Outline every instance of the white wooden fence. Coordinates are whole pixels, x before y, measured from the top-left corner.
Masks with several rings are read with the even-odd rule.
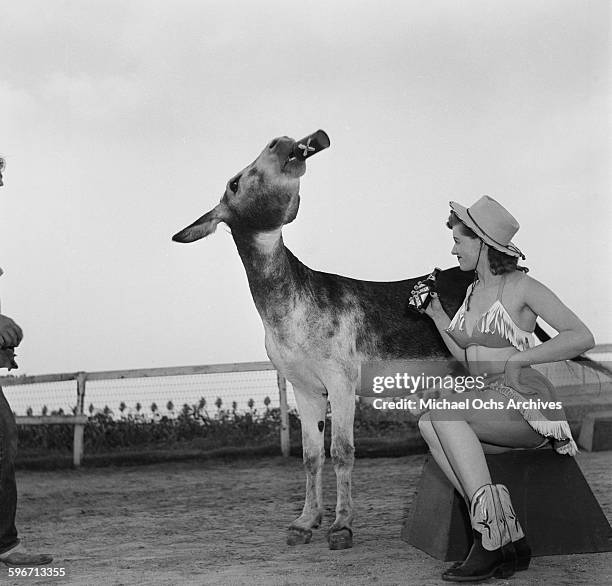
[[[140,379],[154,377],[163,377],[261,371],[274,371],[275,369],[271,362],[249,362],[205,365],[92,372],[82,372],[12,377],[8,376],[0,377],[0,386],[25,385],[71,381],[76,381],[76,411],[75,415],[16,416],[17,425],[67,424],[74,426],[73,451],[73,462],[75,467],[81,466],[83,452],[83,440],[84,428],[88,420],[85,410],[85,402],[87,382],[92,381],[131,379]],[[281,454],[288,458],[290,449],[287,392],[287,381],[277,371],[277,382],[279,397],[281,426],[280,433]]]
[[[85,410],[86,389],[88,381],[106,381],[128,379],[143,379],[157,377],[176,377],[194,375],[207,375],[223,373],[237,373],[271,371],[276,370],[271,362],[234,363],[188,366],[90,372],[81,372],[25,376],[0,376],[0,386],[30,385],[42,383],[59,383],[67,381],[76,381],[76,411],[74,415],[16,416],[17,425],[68,424],[74,426],[73,453],[73,462],[75,467],[80,466],[83,454],[83,440],[84,428],[88,420]],[[596,392],[601,394],[604,381],[606,392],[610,392],[610,377],[584,367],[582,364],[566,362],[542,365],[537,366],[560,390],[567,386],[579,385],[586,389],[593,385]],[[278,389],[281,425],[280,434],[280,443],[282,455],[288,457],[290,452],[287,389],[287,380],[277,372],[276,380]],[[602,363],[611,366],[609,361],[611,345],[595,347],[594,352],[603,347],[608,353],[601,357]]]

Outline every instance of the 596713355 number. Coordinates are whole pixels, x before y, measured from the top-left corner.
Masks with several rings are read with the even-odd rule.
[[[66,569],[58,567],[49,567],[42,566],[38,567],[8,567],[8,577],[62,577],[66,575]]]

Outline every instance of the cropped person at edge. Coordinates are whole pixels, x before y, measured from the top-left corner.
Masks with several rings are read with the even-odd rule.
[[[14,415],[0,387],[0,562],[12,566],[33,566],[49,564],[53,558],[47,554],[38,554],[28,552],[20,541],[15,524],[17,501],[17,493],[15,475],[15,461],[17,450],[17,428]],[[10,318],[0,314],[0,368],[14,368],[13,354],[12,350],[20,344],[23,336],[21,328]],[[5,160],[0,157],[0,188],[3,184],[3,173],[5,169]]]

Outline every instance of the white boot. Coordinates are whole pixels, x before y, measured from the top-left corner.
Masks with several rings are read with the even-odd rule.
[[[465,561],[459,566],[454,565],[442,574],[442,578],[447,581],[464,582],[472,582],[485,580],[493,576],[504,578],[510,577],[515,572],[516,558],[509,528],[504,515],[500,495],[496,487],[501,486],[508,495],[507,490],[503,485],[496,485],[488,484],[479,488],[472,497],[469,510],[474,539],[472,547]]]
[[[505,485],[495,485],[497,490],[502,509],[515,550],[517,559],[516,564],[516,571],[522,571],[528,569],[531,557],[531,550],[510,499],[509,491]]]

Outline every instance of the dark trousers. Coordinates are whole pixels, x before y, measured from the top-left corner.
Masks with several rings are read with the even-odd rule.
[[[0,387],[0,553],[7,551],[18,543],[17,532],[15,524],[17,497],[15,474],[15,461],[17,450],[17,428],[14,415]]]

